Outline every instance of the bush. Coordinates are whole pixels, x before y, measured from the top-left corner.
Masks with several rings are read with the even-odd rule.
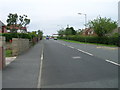
[[[72,35],[72,36],[58,37],[58,38],[62,39],[71,40],[83,42],[92,43],[105,44],[111,45],[115,45],[119,46],[119,37],[115,36],[108,37],[104,37],[90,36],[82,36]]]
[[[11,38],[18,38],[31,39],[32,36],[28,35],[30,34],[22,33],[4,33],[1,35],[6,37],[6,42],[10,42],[9,41],[13,39]]]

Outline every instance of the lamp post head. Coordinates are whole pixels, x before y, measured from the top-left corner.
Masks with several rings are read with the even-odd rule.
[[[81,15],[83,13],[77,13]]]

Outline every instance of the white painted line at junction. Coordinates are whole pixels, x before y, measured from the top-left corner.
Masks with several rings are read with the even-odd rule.
[[[87,52],[79,49],[76,49],[81,52],[82,52],[91,56],[93,56],[93,54]]]
[[[75,59],[80,59],[82,57],[78,56],[76,56],[71,58]]]
[[[65,45],[65,44],[62,43],[62,45],[66,46]]]
[[[67,46],[69,47],[74,49],[75,48],[71,46]]]
[[[43,60],[43,56],[44,58],[43,53],[44,47],[43,45],[41,57],[40,67],[39,71],[40,69],[39,73],[38,82],[37,88],[41,88],[41,80],[42,72]]]
[[[106,60],[106,61],[115,65],[120,66],[120,64],[117,63],[110,60]]]

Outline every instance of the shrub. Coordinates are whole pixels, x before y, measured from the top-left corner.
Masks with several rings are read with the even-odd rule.
[[[9,41],[13,39],[11,38],[18,38],[31,39],[31,36],[29,34],[23,33],[4,33],[1,35],[6,37],[6,42],[10,42]]]
[[[81,36],[73,35],[71,36],[59,37],[57,38],[64,39],[71,40],[83,42],[92,43],[104,44],[115,45],[119,46],[119,37],[118,36],[104,37],[90,36]]]

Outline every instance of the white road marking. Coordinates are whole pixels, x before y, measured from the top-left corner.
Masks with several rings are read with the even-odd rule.
[[[62,43],[62,45],[66,46],[65,45],[65,44]]]
[[[115,65],[120,66],[120,64],[117,63],[110,60],[108,60],[106,59],[105,61]],[[93,56],[93,54],[87,52],[79,49],[76,49],[81,52],[82,52],[91,56]],[[80,58],[82,57],[73,57],[71,58],[76,59]],[[65,44],[63,43],[58,43],[61,44],[65,46]],[[75,47],[69,46],[67,47],[73,48]],[[98,46],[97,48],[99,48]]]
[[[81,52],[82,52],[91,56],[93,56],[93,54],[89,53],[79,49],[76,49]],[[66,44],[62,43],[58,43],[63,45],[66,46]],[[67,45],[67,46],[74,49],[74,47]]]
[[[93,54],[87,52],[79,49],[76,49],[81,52],[82,52],[91,56],[93,56]]]
[[[43,55],[44,46],[43,45],[41,57],[40,67],[39,71],[40,69],[39,73],[38,82],[37,88],[41,88],[41,80],[42,72],[43,60],[44,56]]]
[[[107,60],[106,61],[115,65],[120,66],[120,64],[117,63],[110,60],[105,59]]]
[[[76,56],[71,58],[75,59],[80,59],[82,57],[78,56]]]
[[[75,47],[69,46],[67,47],[73,48]]]

